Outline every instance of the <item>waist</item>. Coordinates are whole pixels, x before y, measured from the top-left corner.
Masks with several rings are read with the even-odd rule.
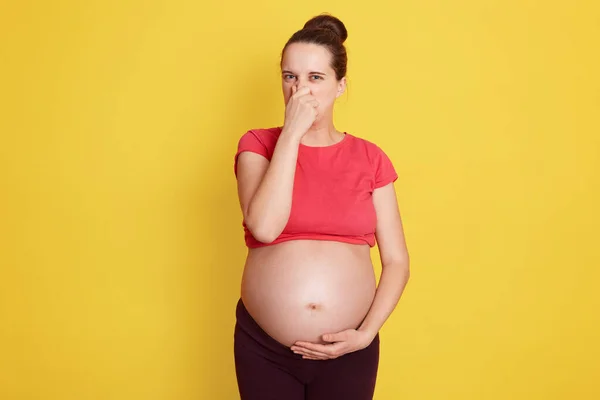
[[[271,243],[263,243],[255,239],[246,226],[245,229],[245,242],[248,248],[255,248],[266,247],[289,241],[298,241],[302,240],[313,241],[329,241],[340,242],[358,245],[367,245],[373,248],[376,242],[374,232],[372,232],[360,235],[342,235],[319,233],[290,233],[284,232],[280,234],[278,238]]]
[[[270,262],[270,260],[276,260],[281,257],[285,257],[287,262],[291,262],[307,260],[313,260],[319,262],[338,262],[346,260],[366,261],[370,263],[370,245],[363,241],[349,241],[345,239],[335,240],[330,237],[326,239],[316,239],[286,236],[283,240],[276,241],[272,243],[256,247],[250,247],[248,250],[248,256],[247,263],[258,262]]]

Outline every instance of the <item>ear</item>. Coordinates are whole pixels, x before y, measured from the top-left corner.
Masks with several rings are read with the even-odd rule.
[[[336,96],[336,98],[340,97],[345,91],[347,83],[347,81],[346,77],[343,77],[338,83],[338,88]]]

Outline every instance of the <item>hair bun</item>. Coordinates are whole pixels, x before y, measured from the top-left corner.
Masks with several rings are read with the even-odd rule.
[[[340,39],[342,43],[347,39],[348,35],[346,28],[342,21],[335,17],[327,13],[323,13],[310,19],[310,20],[305,23],[303,29],[327,29],[334,32]]]

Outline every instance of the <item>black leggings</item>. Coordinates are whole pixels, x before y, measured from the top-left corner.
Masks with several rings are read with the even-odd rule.
[[[325,360],[315,360],[303,359],[301,355],[293,353],[291,349],[272,338],[262,329],[250,315],[240,298],[236,310],[236,323],[234,333],[234,350],[236,374],[239,392],[242,400],[372,400],[376,381],[379,359],[380,342],[378,333],[369,346],[361,350],[346,354],[335,359]]]

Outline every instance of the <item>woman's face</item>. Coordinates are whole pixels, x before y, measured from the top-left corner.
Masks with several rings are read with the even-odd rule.
[[[339,82],[336,78],[335,72],[330,65],[331,56],[328,50],[323,46],[313,44],[301,43],[293,43],[286,48],[283,56],[281,69],[282,71],[282,87],[285,104],[287,104],[292,94],[292,86],[296,85],[298,89],[303,86],[309,87],[312,95],[316,98],[319,103],[318,109],[320,118],[325,115],[331,115],[335,99],[345,92],[346,80],[344,76]]]

